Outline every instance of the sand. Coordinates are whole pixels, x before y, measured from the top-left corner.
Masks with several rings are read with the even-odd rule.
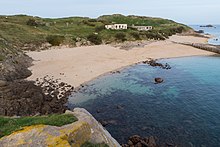
[[[174,43],[172,41],[179,42],[203,43],[208,42],[206,38],[197,37],[189,36],[180,36],[174,35],[167,40],[154,42],[141,48],[134,48],[130,50],[124,50],[107,45],[91,46],[85,47],[67,48],[46,50],[38,52],[29,52],[26,54],[34,59],[33,65],[29,68],[32,72],[32,76],[29,77],[28,80],[36,80],[36,78],[41,78],[47,75],[52,76],[56,79],[61,79],[61,81],[65,82],[72,85],[72,86],[77,87],[84,83],[93,79],[105,73],[136,63],[140,62],[149,58],[157,59],[164,58],[168,58],[188,56],[201,55],[213,55],[214,53],[209,52],[197,49],[196,48],[179,44]]]

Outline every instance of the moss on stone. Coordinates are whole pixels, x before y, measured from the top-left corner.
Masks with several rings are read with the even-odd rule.
[[[16,118],[0,117],[0,138],[4,136],[8,135],[15,131],[22,130],[24,127],[34,125],[39,125],[39,124],[55,126],[61,126],[72,123],[78,120],[77,119],[77,118],[70,114],[52,114],[54,115],[45,116],[27,117]]]

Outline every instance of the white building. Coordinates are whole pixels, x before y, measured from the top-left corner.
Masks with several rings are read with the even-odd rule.
[[[105,25],[106,30],[107,29],[120,30],[127,29],[128,28],[127,24],[115,24],[111,25]]]
[[[136,26],[132,25],[132,28],[134,28],[140,31],[145,31],[152,30],[154,28],[151,26]]]

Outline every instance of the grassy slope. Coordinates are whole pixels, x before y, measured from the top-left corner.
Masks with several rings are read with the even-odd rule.
[[[123,32],[127,35],[127,40],[134,40],[130,34],[131,32],[135,32],[139,33],[138,31],[130,29],[122,31],[115,31],[100,29],[102,30],[97,31],[96,27],[102,27],[106,24],[117,23],[127,23],[130,27],[132,24],[137,25],[149,25],[153,26],[155,31],[173,28],[183,26],[185,30],[190,29],[184,25],[175,22],[170,20],[158,18],[142,17],[134,16],[112,15],[108,15],[99,17],[98,19],[94,19],[79,17],[62,18],[56,19],[51,19],[35,17],[22,15],[15,16],[0,16],[0,47],[4,46],[1,39],[7,40],[8,44],[12,44],[19,47],[24,45],[26,43],[40,44],[47,41],[46,39],[48,35],[60,35],[65,36],[65,43],[70,44],[75,42],[76,37],[86,38],[91,34],[98,32],[101,37],[103,41],[111,41],[109,42],[115,41],[114,35],[118,32]],[[27,21],[30,19],[33,19],[40,24],[44,24],[36,27],[27,25]],[[147,39],[146,37],[141,39]]]
[[[61,126],[72,123],[78,120],[77,119],[77,118],[72,115],[66,114],[53,114],[55,115],[44,116],[28,117],[16,118],[0,117],[0,138],[4,136],[8,135],[15,131],[20,130],[24,127],[26,126],[37,125],[41,124],[48,125],[57,126]]]

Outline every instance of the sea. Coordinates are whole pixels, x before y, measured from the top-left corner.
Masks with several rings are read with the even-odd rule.
[[[162,59],[157,61],[164,64],[168,63],[172,68],[167,70],[159,67],[153,67],[142,63],[124,68],[118,72],[111,73],[101,76],[96,79],[89,82],[86,85],[70,96],[68,104],[69,108],[80,107],[87,109],[98,121],[105,122],[105,127],[116,140],[122,144],[127,142],[129,137],[133,135],[139,135],[144,137],[155,136],[161,146],[166,145],[166,143],[182,147],[220,147],[220,56],[197,56],[180,58]],[[212,30],[219,30],[220,26],[216,26],[216,28],[200,28],[198,25],[193,28],[203,29],[207,33],[218,36],[220,33]],[[159,84],[155,84],[154,78],[160,77],[165,81]],[[209,40],[210,44],[214,41]]]
[[[204,27],[204,25],[189,25],[190,27],[197,31],[201,30],[204,31],[204,34],[209,34],[213,36],[213,38],[209,39],[208,43],[211,44],[216,45],[220,45],[220,25],[213,25],[213,27]]]

